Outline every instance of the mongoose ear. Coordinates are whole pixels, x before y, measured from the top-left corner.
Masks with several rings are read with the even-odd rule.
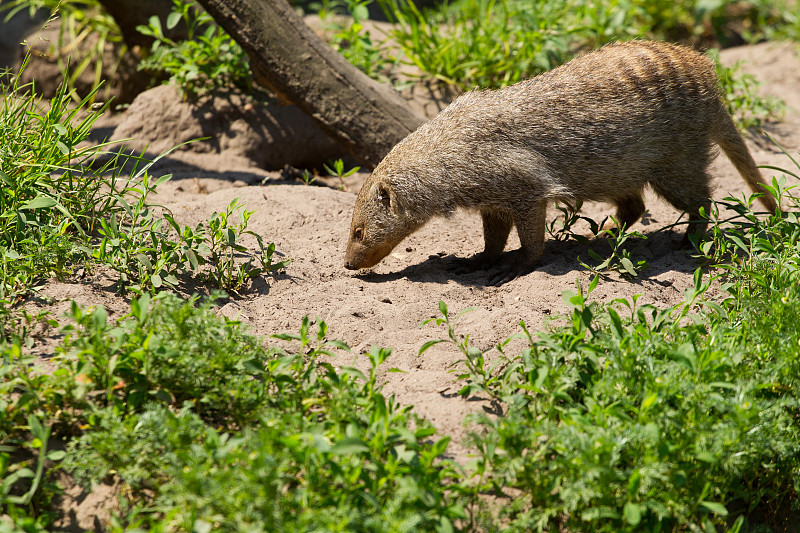
[[[389,189],[384,185],[379,185],[378,190],[378,198],[382,205],[387,208],[387,209],[391,207],[391,197]]]

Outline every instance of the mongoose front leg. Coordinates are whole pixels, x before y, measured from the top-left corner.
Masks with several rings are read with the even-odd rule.
[[[543,255],[545,230],[547,200],[540,200],[525,208],[517,209],[514,219],[521,245],[514,260],[508,265],[503,267],[499,273],[492,277],[489,283],[494,286],[498,286],[530,272],[534,269]]]
[[[463,274],[487,268],[493,266],[504,249],[513,224],[513,218],[510,212],[486,207],[480,209],[483,225],[483,230],[485,245],[483,251],[469,258],[456,259],[450,270],[457,274]]]

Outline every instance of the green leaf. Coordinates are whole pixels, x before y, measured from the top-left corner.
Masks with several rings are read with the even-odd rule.
[[[47,431],[38,418],[30,414],[27,419],[30,430],[34,438],[38,439],[44,443],[47,439]]]
[[[49,196],[40,195],[35,198],[25,203],[18,209],[23,210],[28,210],[43,209],[50,208],[57,205],[57,201]]]
[[[173,11],[169,15],[167,19],[166,24],[167,29],[174,29],[181,20],[182,16],[180,12]]]
[[[352,15],[355,21],[363,20],[367,19],[369,16],[368,10],[366,4],[359,4],[355,6],[352,12]],[[341,162],[341,159],[336,162],[339,163]]]
[[[642,402],[640,410],[645,411],[651,408],[656,402],[658,398],[658,393],[652,393],[646,398]]]
[[[331,448],[330,452],[339,455],[345,455],[356,454],[369,451],[369,447],[360,439],[352,437],[345,438],[335,443]]]
[[[430,340],[423,344],[418,353],[419,356],[433,346],[444,341],[443,339],[438,339],[440,340]]]
[[[326,341],[326,345],[332,346],[348,352],[352,351],[351,350],[350,346],[348,344],[343,341],[332,339],[334,340],[330,340]]]
[[[623,511],[623,515],[625,519],[630,525],[634,526],[638,525],[641,521],[641,511],[640,506],[636,504],[631,502],[627,502],[624,507]]]
[[[712,464],[717,462],[717,458],[713,454],[709,452],[698,452],[695,456],[696,459],[702,462]]]
[[[622,340],[625,336],[625,331],[623,327],[621,319],[618,314],[614,309],[609,307],[607,310],[607,313],[610,319],[611,323],[611,328],[615,336],[618,340]]]
[[[136,258],[140,263],[141,264],[146,267],[148,271],[152,270],[152,263],[149,258],[146,254],[140,252],[140,253],[136,254]]]
[[[47,459],[53,461],[59,461],[66,457],[66,451],[62,450],[50,450],[47,455]]]
[[[599,272],[597,275],[596,273],[589,285],[587,290],[587,294],[588,294],[594,291],[598,284],[600,277]]]
[[[159,17],[154,15],[149,18],[148,23],[149,26],[153,32],[157,37],[163,37],[163,33],[161,23]]]
[[[632,262],[628,258],[624,257],[620,259],[620,263],[626,272],[633,277],[637,277],[637,272]]]
[[[366,383],[367,379],[365,374],[358,369],[354,367],[341,367],[341,371],[346,375],[349,375],[357,378]]]
[[[725,506],[718,502],[701,501],[700,504],[701,505],[712,512],[721,516],[727,516],[728,512]]]

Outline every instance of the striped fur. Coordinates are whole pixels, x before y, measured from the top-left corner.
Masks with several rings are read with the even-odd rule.
[[[357,198],[344,266],[354,269],[374,266],[399,242],[433,216],[450,214],[457,208],[477,209],[483,217],[485,250],[473,259],[475,269],[491,265],[503,249],[513,225],[517,227],[522,249],[506,281],[535,267],[543,252],[547,201],[603,200],[617,204],[618,220],[630,227],[644,213],[643,188],[648,185],[677,209],[689,212],[693,224],[689,231],[706,230],[698,209],[709,207],[710,185],[709,167],[721,146],[752,190],[759,192],[763,179],[723,104],[713,61],[689,48],[666,43],[637,41],[608,45],[539,76],[499,90],[475,90],[462,95],[437,116],[396,145],[370,176]],[[776,208],[773,197],[761,198],[769,210]]]

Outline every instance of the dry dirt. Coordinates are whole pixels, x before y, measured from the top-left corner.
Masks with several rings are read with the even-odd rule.
[[[362,174],[348,180],[348,191],[281,180],[281,174],[257,169],[253,160],[267,160],[271,154],[254,155],[248,151],[272,149],[246,140],[246,151],[235,139],[246,137],[246,127],[228,121],[219,132],[204,132],[215,136],[216,148],[195,152],[187,149],[158,163],[157,173],[173,172],[174,178],[160,190],[159,201],[170,208],[178,222],[193,225],[225,207],[235,197],[241,198],[255,213],[249,226],[293,261],[283,274],[257,283],[242,295],[230,298],[219,308],[223,315],[241,320],[260,336],[297,330],[303,315],[318,317],[328,323],[330,336],[348,342],[353,354],[339,356],[337,363],[366,367],[364,353],[372,344],[394,348],[386,368],[398,367],[403,373],[385,373],[385,390],[435,424],[440,434],[453,436],[452,455],[463,460],[469,455],[463,445],[465,415],[487,405],[462,400],[455,394],[459,387],[449,369],[461,356],[451,344],[439,344],[418,357],[418,349],[428,340],[442,337],[446,333],[432,325],[419,328],[420,322],[437,314],[437,301],[442,300],[454,311],[473,306],[479,309],[463,316],[457,331],[471,336],[472,343],[485,349],[520,331],[521,319],[533,330],[547,328],[548,320],[567,311],[561,292],[589,283],[591,275],[577,263],[577,256],[588,261],[587,247],[577,243],[549,241],[539,269],[500,287],[487,286],[488,274],[454,275],[447,269],[449,255],[468,256],[483,248],[479,216],[464,212],[447,219],[436,219],[398,246],[394,252],[368,274],[344,270],[343,259],[356,192],[366,176]],[[633,228],[650,237],[632,252],[636,258],[647,260],[651,267],[633,282],[615,276],[601,281],[591,297],[601,301],[642,294],[642,301],[665,307],[680,302],[698,262],[679,246],[680,233],[657,231],[675,221],[679,213],[651,194],[646,195],[647,215]],[[747,59],[744,69],[764,81],[763,92],[784,98],[788,106],[784,122],[769,127],[772,136],[795,156],[800,149],[800,65],[796,47],[786,44],[766,44],[723,51],[724,63]],[[68,308],[71,299],[83,305],[105,305],[116,318],[128,310],[127,300],[115,294],[110,279],[100,276],[48,283],[39,294],[53,298],[52,311],[58,315]],[[105,120],[99,137],[163,136],[169,109],[156,97],[154,109],[130,107],[138,116],[119,116]],[[747,187],[723,155],[713,165],[716,186],[715,199],[730,195],[741,196]],[[757,163],[791,169],[790,160],[762,136],[747,140]],[[585,205],[583,213],[599,220],[613,212],[609,205]],[[139,138],[136,142],[164,145],[164,138]],[[607,243],[598,240],[590,246],[602,254],[608,249]],[[180,131],[169,134],[179,139],[187,126],[173,123]],[[295,148],[313,151],[318,147],[307,144]],[[511,240],[509,250],[519,244]],[[293,126],[283,123],[282,131]]]

